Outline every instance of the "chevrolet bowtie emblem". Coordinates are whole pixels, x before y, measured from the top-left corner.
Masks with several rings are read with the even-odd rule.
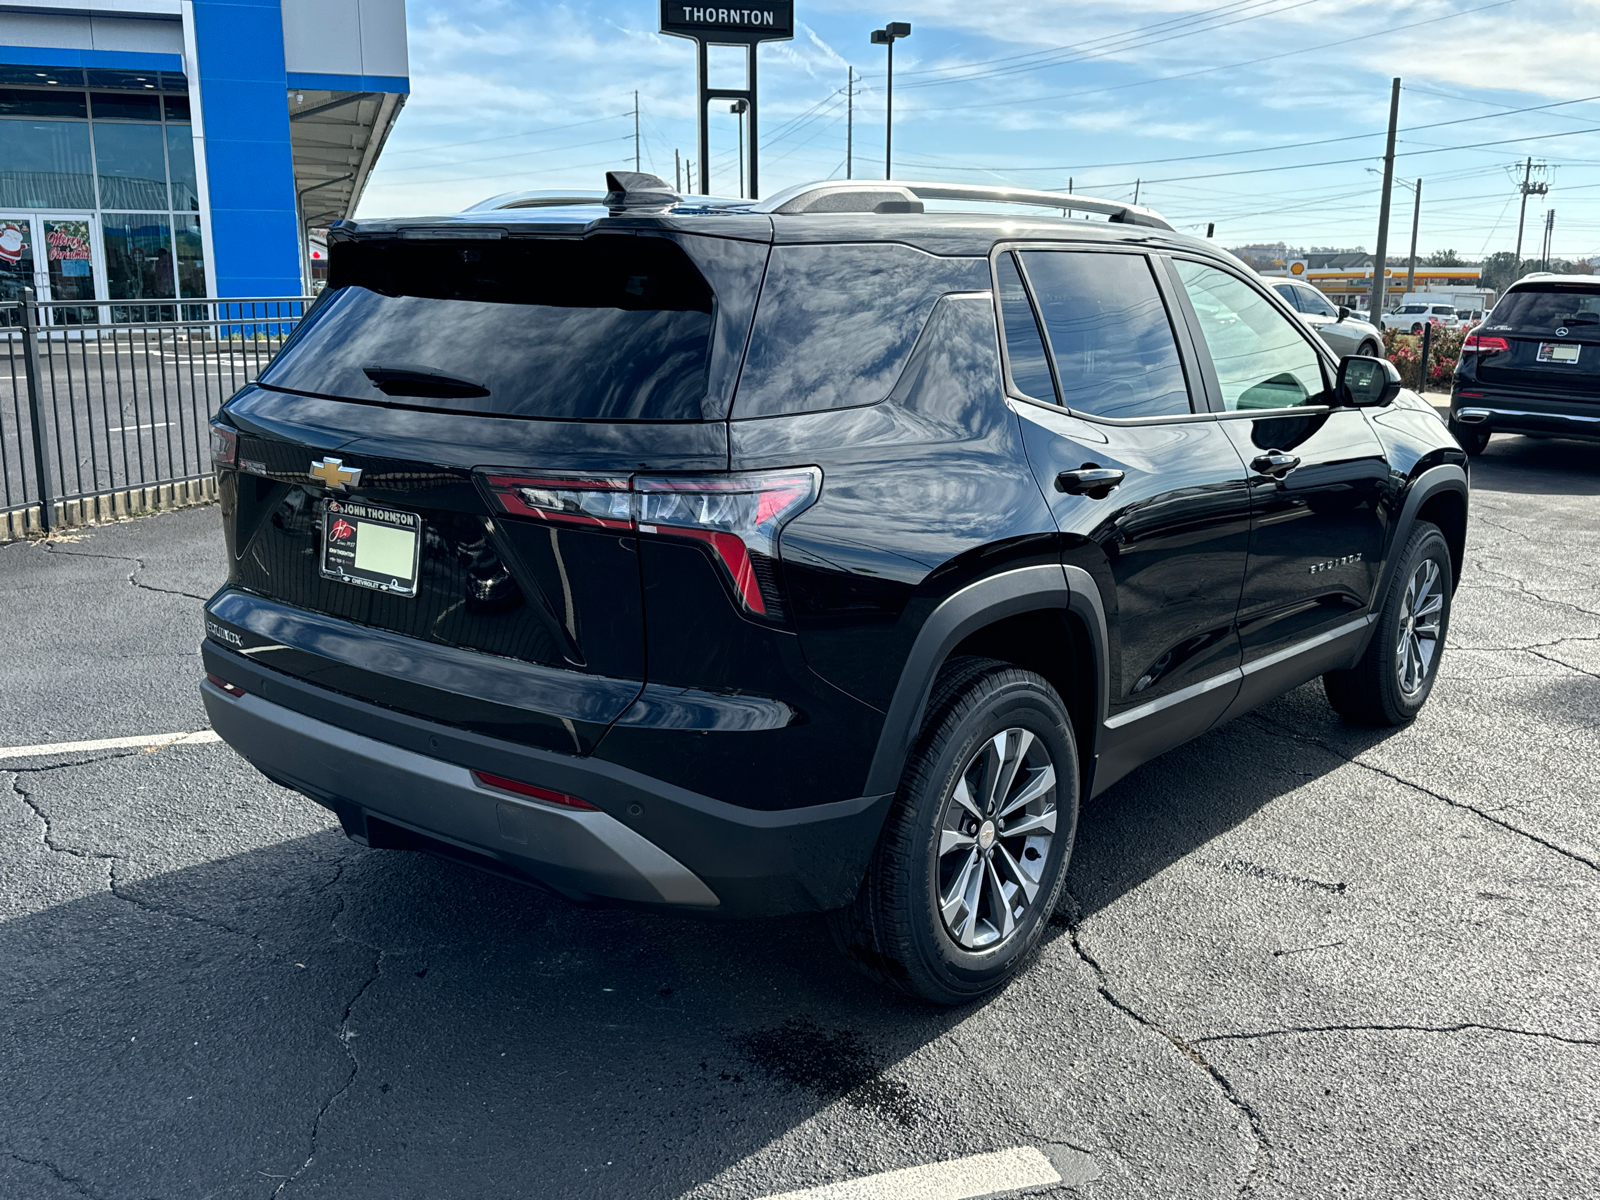
[[[343,490],[348,486],[358,485],[362,473],[360,468],[345,468],[341,459],[329,457],[312,463],[309,474],[326,485],[329,489]]]

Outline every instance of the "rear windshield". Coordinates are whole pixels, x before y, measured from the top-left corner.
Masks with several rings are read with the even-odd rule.
[[[1495,305],[1488,322],[1491,326],[1516,329],[1549,330],[1564,327],[1594,327],[1600,324],[1600,287],[1586,288],[1579,286],[1547,285],[1523,288],[1509,292]]]
[[[336,243],[330,256],[330,291],[259,380],[267,386],[334,398],[491,415],[606,420],[700,420],[711,340],[713,296],[704,279],[677,245],[662,238],[604,235],[582,240],[389,241]]]

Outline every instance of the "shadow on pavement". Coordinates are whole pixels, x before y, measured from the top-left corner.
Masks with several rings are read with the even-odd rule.
[[[1483,454],[1471,460],[1469,472],[1472,489],[1505,493],[1588,496],[1600,495],[1600,443],[1556,438],[1540,438],[1507,434],[1493,436]]]

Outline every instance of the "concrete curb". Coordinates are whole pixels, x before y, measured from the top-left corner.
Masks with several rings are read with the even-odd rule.
[[[208,475],[149,487],[111,491],[77,499],[54,502],[52,529],[82,527],[111,523],[157,512],[213,502],[218,498],[215,476]],[[36,504],[0,514],[0,542],[43,536],[40,520],[40,506]]]

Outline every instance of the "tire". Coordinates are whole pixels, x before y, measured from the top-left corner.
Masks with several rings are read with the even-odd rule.
[[[1439,529],[1429,522],[1418,522],[1408,539],[1366,651],[1354,668],[1326,673],[1323,678],[1326,694],[1333,708],[1348,721],[1365,725],[1395,727],[1410,723],[1424,706],[1436,679],[1447,636],[1453,588],[1453,567],[1448,545]]]
[[[1423,330],[1423,326],[1420,324],[1414,324],[1411,330],[1411,334],[1414,336],[1420,335]]]
[[[1383,357],[1381,347],[1370,340],[1362,343],[1358,349],[1357,354],[1361,356],[1372,357]]]
[[[1474,457],[1481,455],[1488,445],[1491,434],[1490,430],[1481,426],[1465,426],[1453,420],[1449,422],[1449,430],[1461,447],[1469,456]]]
[[[1076,833],[1080,783],[1077,749],[1068,710],[1043,677],[997,660],[962,657],[945,665],[932,691],[924,725],[906,765],[899,789],[854,904],[828,916],[839,949],[868,975],[894,989],[936,1004],[955,1005],[975,1001],[1005,984],[1030,961],[1060,898]],[[1012,805],[1032,794],[1008,823],[989,814],[1006,807],[988,794],[998,789]]]

